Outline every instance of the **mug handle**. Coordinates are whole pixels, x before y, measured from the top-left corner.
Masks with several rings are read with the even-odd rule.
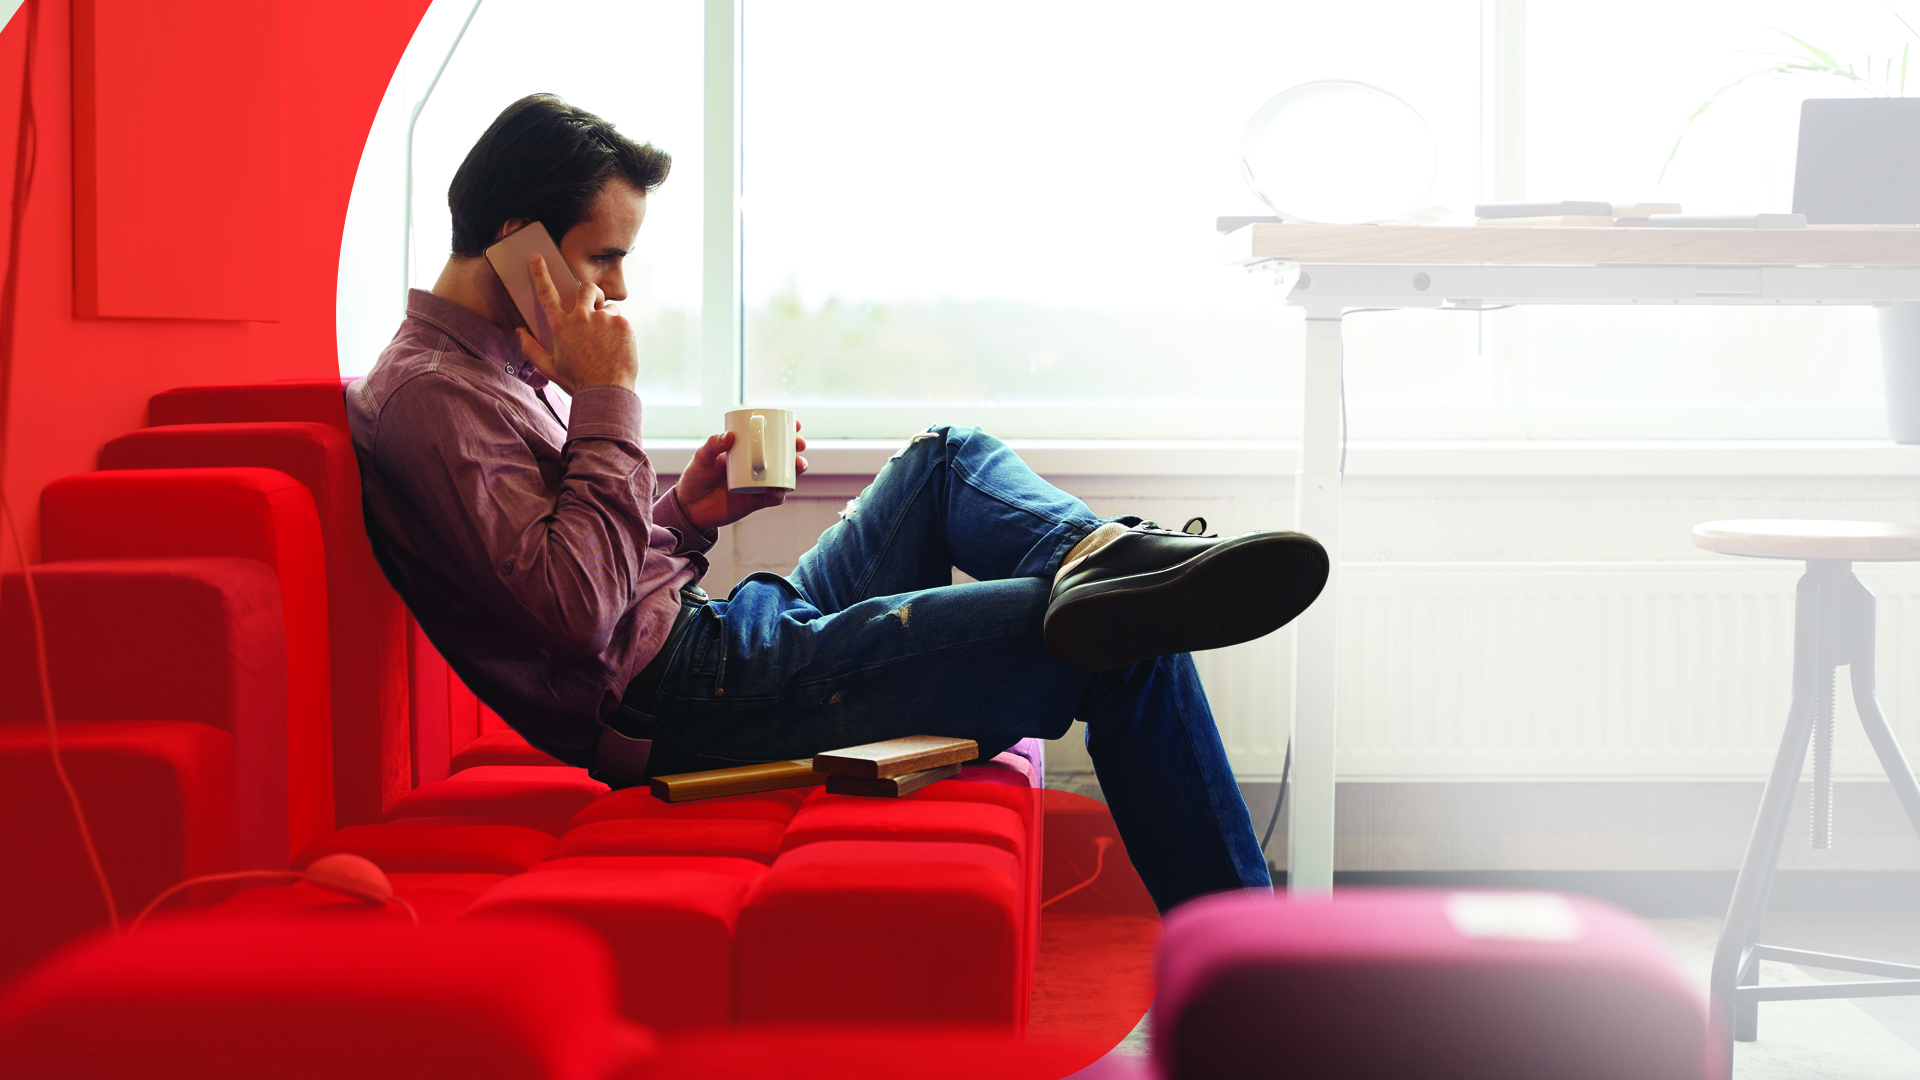
[[[749,418],[749,423],[752,473],[756,478],[764,476],[766,470],[765,449],[765,435],[766,419],[763,415],[755,414]]]

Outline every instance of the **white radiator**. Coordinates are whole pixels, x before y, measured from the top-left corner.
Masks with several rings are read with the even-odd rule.
[[[1341,573],[1339,777],[1345,781],[1747,779],[1765,776],[1778,742],[1789,693],[1793,592],[1800,564],[1728,561],[1609,563],[1348,563]],[[1284,747],[1290,678],[1290,631],[1253,644],[1199,655],[1200,669],[1236,771],[1246,780],[1278,779]],[[1858,572],[1879,599],[1878,695],[1903,745],[1920,760],[1920,571],[1903,564],[1861,564]],[[1859,728],[1843,669],[1839,679],[1837,775],[1864,778],[1879,775],[1879,766]]]

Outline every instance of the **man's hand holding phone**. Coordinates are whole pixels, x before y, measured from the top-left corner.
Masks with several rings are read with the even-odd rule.
[[[579,284],[571,312],[564,308],[542,255],[529,255],[528,266],[535,296],[552,329],[555,348],[551,354],[524,328],[515,329],[523,353],[535,367],[571,396],[588,387],[610,385],[635,390],[638,373],[638,346],[631,325],[595,285],[586,281]]]

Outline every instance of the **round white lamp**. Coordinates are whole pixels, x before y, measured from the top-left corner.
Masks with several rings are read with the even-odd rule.
[[[1277,215],[1287,220],[1333,224],[1371,223],[1406,218],[1425,209],[1438,167],[1438,142],[1420,114],[1404,100],[1378,87],[1354,81],[1329,80],[1305,83],[1282,92],[1260,107],[1246,126],[1241,142],[1243,171],[1250,186]]]

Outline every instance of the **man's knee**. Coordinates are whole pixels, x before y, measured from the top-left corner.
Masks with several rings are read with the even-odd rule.
[[[946,446],[956,442],[964,442],[972,433],[972,429],[953,425],[933,425],[923,431],[914,434],[902,448],[889,457],[888,462],[891,463],[916,450],[944,450]]]

